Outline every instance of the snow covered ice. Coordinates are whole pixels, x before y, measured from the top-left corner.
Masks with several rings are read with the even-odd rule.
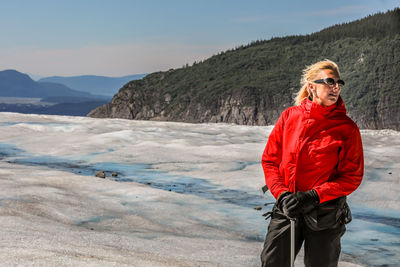
[[[260,159],[272,126],[254,127],[223,124],[197,124],[74,117],[0,113],[0,245],[1,265],[8,266],[258,266],[267,223],[261,215],[272,207],[262,205],[275,200],[270,194],[262,195],[261,188],[264,182]],[[365,156],[365,178],[359,189],[348,198],[354,216],[343,238],[341,266],[397,266],[400,255],[400,173],[400,133],[393,131],[369,131],[362,131]],[[94,176],[96,171],[106,171],[107,179],[101,179]],[[302,266],[301,254],[296,261],[296,266]],[[264,207],[260,212],[252,208],[258,205]],[[112,177],[111,172],[118,172],[118,177]]]

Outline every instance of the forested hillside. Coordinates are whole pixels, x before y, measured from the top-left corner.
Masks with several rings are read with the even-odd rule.
[[[178,69],[150,74],[141,80],[132,81],[121,88],[110,103],[91,112],[88,116],[136,119],[164,120],[193,122],[222,122],[255,125],[273,124],[284,109],[293,104],[293,94],[299,89],[301,72],[304,67],[317,61],[328,58],[338,63],[342,76],[346,83],[342,93],[349,114],[361,128],[379,129],[383,128],[400,129],[400,8],[394,10],[369,16],[360,20],[327,28],[319,32],[303,36],[290,36],[255,42],[223,52],[204,61]]]

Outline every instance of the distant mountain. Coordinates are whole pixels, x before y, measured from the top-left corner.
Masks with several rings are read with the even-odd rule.
[[[333,26],[316,33],[300,36],[290,36],[259,41],[220,53],[205,60],[183,68],[150,74],[140,80],[130,82],[121,88],[110,103],[91,112],[88,116],[104,118],[119,118],[147,120],[162,120],[192,122],[220,122],[250,125],[261,125],[274,124],[283,110],[293,104],[293,96],[300,88],[299,80],[305,66],[327,58],[337,62],[346,85],[341,92],[349,114],[361,128],[379,129],[386,128],[400,130],[400,7],[385,13],[380,13],[352,22]]]
[[[53,82],[63,84],[73,89],[85,92],[89,92],[95,94],[101,95],[112,96],[117,93],[119,89],[128,82],[140,79],[146,76],[146,74],[138,74],[134,75],[119,77],[111,77],[88,75],[80,76],[64,77],[56,76],[44,78],[40,79],[39,82]]]
[[[39,98],[59,96],[78,97],[82,97],[97,98],[97,96],[91,94],[86,92],[82,92],[69,88],[66,86],[61,84],[48,82],[36,82],[31,79],[28,75],[21,73],[15,70],[5,70],[0,72],[0,97],[16,97]]]
[[[110,99],[110,97],[104,96],[94,95],[90,93],[71,89],[62,84],[50,82],[35,82],[27,75],[14,70],[0,71],[0,98],[2,97],[0,104],[0,111],[42,114],[65,115],[85,116],[91,110],[99,106],[106,104]],[[35,101],[29,101],[30,98],[35,98]],[[27,99],[27,101],[22,101],[19,99]]]
[[[30,73],[26,73],[28,76],[29,74],[29,76],[32,80],[37,81],[42,78],[45,78],[43,76],[35,74]]]

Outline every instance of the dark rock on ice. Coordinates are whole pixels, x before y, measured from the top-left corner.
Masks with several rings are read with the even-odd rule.
[[[102,179],[106,178],[106,175],[104,171],[100,171],[96,172],[96,175],[95,176],[100,178],[104,178]]]

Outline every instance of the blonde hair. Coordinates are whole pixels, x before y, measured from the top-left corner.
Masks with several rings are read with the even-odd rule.
[[[321,70],[329,69],[333,71],[334,71],[337,76],[340,76],[339,69],[336,63],[330,60],[326,59],[318,62],[308,66],[303,70],[303,74],[301,79],[300,81],[301,87],[299,91],[297,93],[294,99],[296,105],[300,105],[303,100],[307,98],[311,95],[311,93],[308,88],[308,82],[314,80]]]

